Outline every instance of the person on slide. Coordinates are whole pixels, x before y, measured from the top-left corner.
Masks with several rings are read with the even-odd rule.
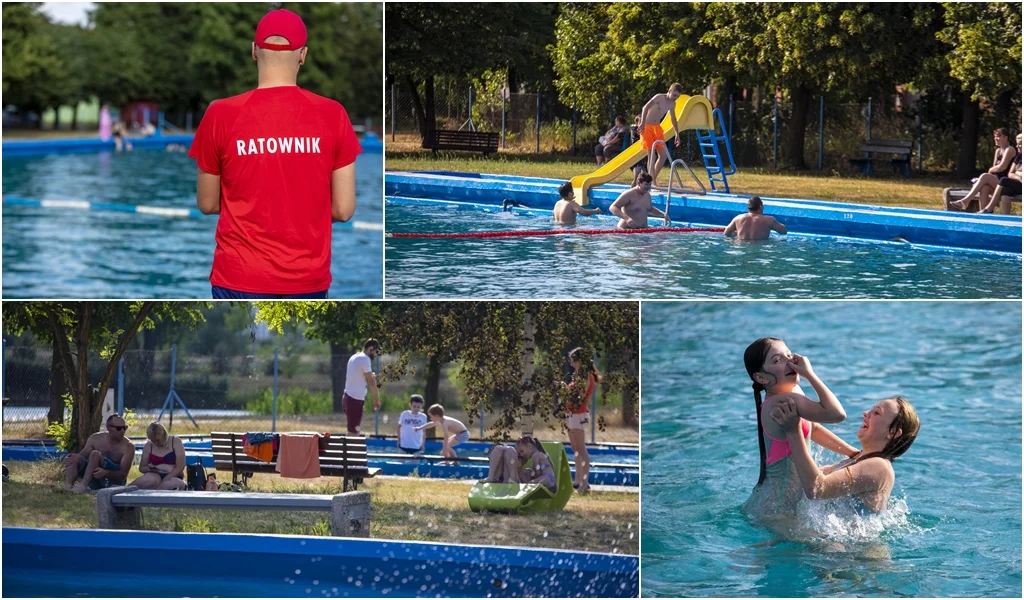
[[[744,352],[744,364],[752,382],[757,415],[760,468],[759,480],[743,507],[744,514],[756,519],[793,516],[800,498],[804,495],[796,465],[790,459],[792,442],[787,439],[787,431],[770,416],[779,401],[791,400],[800,419],[797,436],[811,440],[828,449],[848,457],[856,455],[859,451],[819,424],[843,422],[847,415],[838,399],[816,374],[807,358],[793,353],[781,339],[766,337],[754,341]],[[809,381],[820,401],[815,402],[803,394],[799,386],[801,376]],[[767,396],[762,404],[762,392]]]
[[[820,469],[812,458],[804,437],[800,430],[797,402],[791,398],[783,398],[777,401],[771,411],[771,419],[784,430],[791,450],[790,462],[795,466],[805,496],[810,499],[827,499],[851,496],[857,498],[866,510],[877,513],[886,509],[895,478],[892,462],[907,451],[916,438],[921,424],[912,405],[898,396],[879,402],[863,413],[863,423],[856,434],[862,445],[862,450],[845,461]]]
[[[640,117],[642,130],[641,137],[643,149],[648,152],[648,162],[653,183],[652,185],[657,186],[658,174],[670,157],[665,146],[659,146],[657,152],[658,160],[655,161],[653,149],[655,142],[659,140],[664,140],[664,132],[660,124],[667,113],[675,130],[675,143],[677,147],[680,142],[678,125],[674,109],[676,100],[682,95],[683,89],[681,83],[672,83],[667,93],[658,94],[651,98],[643,108]]]

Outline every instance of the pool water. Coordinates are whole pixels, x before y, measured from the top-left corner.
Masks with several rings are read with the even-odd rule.
[[[3,297],[142,298],[210,298],[210,277],[217,219],[213,216],[179,219],[130,213],[3,206]],[[195,208],[196,164],[184,154],[147,150],[118,154],[108,152],[4,157],[2,162],[3,194],[38,200],[78,200],[179,208]],[[328,294],[336,299],[382,297],[381,232],[335,225],[332,246],[332,284]],[[382,223],[382,154],[368,153],[357,158],[357,209],[353,220]]]
[[[951,303],[767,303],[644,303],[642,311],[642,592],[643,596],[810,597],[852,596],[1021,597],[1021,364],[1021,306],[1019,302]],[[896,482],[886,513],[861,518],[848,500],[801,503],[797,520],[807,531],[797,537],[781,537],[747,520],[740,509],[757,480],[759,464],[753,396],[742,353],[748,344],[760,336],[781,337],[794,352],[807,356],[819,376],[842,401],[848,419],[829,428],[854,445],[862,413],[879,400],[901,393],[913,403],[921,419],[920,435],[906,454],[895,462]],[[818,464],[838,463],[839,456],[812,444]]]
[[[1021,298],[1021,255],[918,247],[896,242],[870,242],[838,237],[801,235],[777,236],[762,242],[739,242],[716,233],[521,237],[489,239],[432,239],[388,238],[385,244],[386,292],[388,298],[765,298]],[[555,228],[549,214],[501,212],[500,207],[482,208],[478,205],[426,202],[409,203],[387,198],[387,232],[452,233]],[[614,228],[617,220],[607,216],[580,219],[579,228]]]

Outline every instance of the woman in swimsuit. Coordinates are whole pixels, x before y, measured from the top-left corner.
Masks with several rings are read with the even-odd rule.
[[[965,197],[958,201],[949,203],[962,211],[966,211],[973,198],[977,195],[979,202],[979,212],[983,211],[982,207],[990,203],[990,198],[1001,179],[1007,176],[1017,155],[1017,148],[1010,143],[1009,129],[1003,127],[993,131],[995,150],[993,161],[993,166],[979,176],[974,184]]]
[[[179,438],[169,436],[163,426],[155,422],[147,427],[147,441],[143,449],[142,458],[138,469],[143,475],[130,483],[142,489],[184,490],[187,486],[181,477],[185,469],[185,453],[183,444]]]
[[[818,377],[807,358],[791,352],[782,340],[775,338],[760,338],[749,346],[744,353],[744,364],[752,381],[757,417],[760,458],[760,473],[758,483],[743,506],[744,513],[754,518],[795,515],[796,507],[803,492],[795,466],[790,459],[792,449],[785,430],[769,416],[777,403],[784,400],[792,402],[798,415],[798,433],[805,441],[809,439],[830,450],[848,456],[856,454],[857,450],[823,427],[820,423],[840,423],[847,416],[838,399]],[[805,396],[799,386],[800,377],[807,379],[820,399],[816,402]],[[761,396],[763,391],[767,396],[762,404]]]
[[[505,445],[495,445],[490,452],[490,464],[488,476],[482,483],[537,483],[545,486],[553,493],[557,493],[557,480],[550,460],[538,439],[523,435],[516,443],[514,447]],[[527,469],[523,466],[532,459],[532,469]]]
[[[770,413],[773,420],[786,430],[786,436],[792,448],[791,462],[795,465],[805,496],[810,499],[827,499],[852,496],[860,500],[864,507],[875,513],[883,511],[887,506],[895,478],[892,462],[907,451],[916,438],[920,427],[919,420],[911,404],[901,396],[882,400],[863,414],[863,425],[856,433],[863,450],[845,461],[820,469],[814,461],[804,440],[797,429],[799,420],[794,402],[788,399],[777,402]]]

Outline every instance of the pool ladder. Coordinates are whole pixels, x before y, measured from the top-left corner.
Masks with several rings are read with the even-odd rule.
[[[708,130],[696,130],[697,140],[708,177],[712,192],[719,192],[730,193],[727,177],[736,173],[736,168],[731,149],[731,145],[721,109],[715,108],[712,113],[712,128]],[[725,167],[719,143],[724,142],[729,164],[728,168]],[[717,135],[715,131],[715,122],[716,118],[722,130],[722,136]]]
[[[681,165],[688,172],[699,187],[702,195],[708,194],[705,186],[688,165],[685,160],[678,158],[670,162],[670,170],[665,209],[665,213],[667,216],[671,205],[672,190],[674,181],[678,183],[681,192],[687,190],[676,168]],[[654,156],[659,145],[665,147],[668,153],[667,144],[662,140],[656,140],[649,152],[649,157]],[[649,160],[649,164],[653,161]]]

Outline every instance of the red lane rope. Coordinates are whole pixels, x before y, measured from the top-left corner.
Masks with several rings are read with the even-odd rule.
[[[725,228],[696,228],[656,227],[658,228],[634,229],[565,229],[543,230],[500,231],[462,233],[387,233],[386,236],[390,238],[493,238],[516,237],[530,237],[560,235],[594,235],[617,234],[689,233],[703,232],[714,233],[722,233]]]

